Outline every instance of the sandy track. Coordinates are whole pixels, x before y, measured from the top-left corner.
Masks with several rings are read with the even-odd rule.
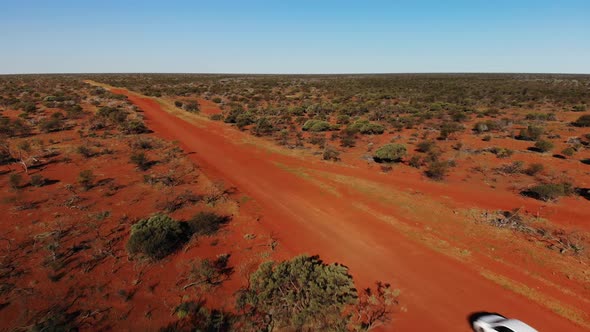
[[[278,236],[281,245],[293,254],[305,253],[318,254],[327,261],[337,261],[349,266],[359,285],[364,286],[376,280],[392,282],[403,291],[401,301],[408,311],[396,315],[392,327],[399,331],[470,331],[466,317],[473,311],[497,311],[526,320],[542,331],[581,331],[580,327],[551,311],[484,278],[474,269],[412,241],[373,215],[355,207],[345,196],[337,197],[321,191],[315,186],[276,164],[274,155],[265,150],[235,141],[235,132],[223,124],[205,121],[201,127],[191,124],[163,110],[157,102],[150,98],[138,96],[121,89],[114,89],[113,92],[127,95],[131,101],[144,111],[148,127],[163,138],[177,141],[203,169],[209,176],[221,178],[255,200],[261,207],[263,225]],[[289,157],[280,156],[280,163],[289,165]],[[293,166],[301,162],[293,160]]]

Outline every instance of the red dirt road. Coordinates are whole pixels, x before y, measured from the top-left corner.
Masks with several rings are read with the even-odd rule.
[[[178,141],[209,177],[217,177],[238,188],[240,192],[254,199],[261,209],[262,224],[276,235],[282,247],[293,255],[303,253],[318,254],[328,262],[337,261],[349,266],[358,286],[366,286],[377,280],[389,282],[402,291],[400,301],[407,311],[395,314],[394,323],[385,330],[410,331],[470,331],[466,318],[473,311],[495,311],[527,321],[541,331],[582,331],[581,327],[528,299],[483,278],[476,269],[432,250],[410,239],[371,214],[354,206],[347,196],[338,197],[321,191],[317,186],[275,164],[279,157],[255,146],[236,142],[234,130],[221,123],[204,121],[202,126],[189,123],[167,112],[153,99],[135,95],[121,89],[114,89],[113,92],[127,95],[131,101],[144,111],[149,128],[163,138]],[[281,155],[279,163],[289,165],[289,157]],[[302,162],[293,160],[292,166]]]

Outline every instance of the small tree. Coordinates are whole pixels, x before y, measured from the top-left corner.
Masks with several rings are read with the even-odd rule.
[[[388,163],[401,161],[404,156],[406,155],[407,151],[405,145],[392,143],[391,144],[387,144],[381,147],[375,151],[373,157],[376,162],[384,162]]]

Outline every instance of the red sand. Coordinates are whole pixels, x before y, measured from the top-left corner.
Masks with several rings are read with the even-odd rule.
[[[322,193],[316,186],[277,166],[273,161],[296,167],[302,160],[269,153],[251,145],[240,144],[231,138],[241,134],[222,124],[211,122],[203,126],[195,126],[164,111],[153,99],[141,97],[116,88],[113,92],[127,95],[132,102],[144,110],[148,126],[163,138],[179,141],[181,145],[202,168],[209,176],[218,177],[239,188],[241,192],[255,199],[262,209],[262,224],[276,235],[283,247],[293,254],[305,253],[318,254],[327,261],[338,261],[349,266],[359,285],[364,286],[375,280],[390,281],[403,291],[401,301],[408,311],[396,315],[393,326],[399,331],[470,331],[466,318],[473,311],[496,311],[525,320],[543,331],[578,331],[580,327],[553,312],[482,277],[474,268],[431,250],[409,239],[370,214],[353,207],[346,196],[340,198]],[[454,189],[444,186],[390,176],[386,178],[394,185],[402,185],[426,191],[433,195],[442,194],[456,198],[468,205],[498,205],[478,192],[466,192],[459,188]],[[326,167],[316,164],[307,166],[332,171],[338,168],[339,172],[382,179],[386,177],[362,170],[334,166]],[[438,192],[431,191],[438,187]]]

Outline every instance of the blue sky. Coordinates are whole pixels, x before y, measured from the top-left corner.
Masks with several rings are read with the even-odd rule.
[[[209,73],[383,73],[406,72],[543,72],[590,73],[590,1],[499,0],[361,1],[303,0],[245,1],[129,1],[0,0],[0,73],[105,72],[186,72]]]

